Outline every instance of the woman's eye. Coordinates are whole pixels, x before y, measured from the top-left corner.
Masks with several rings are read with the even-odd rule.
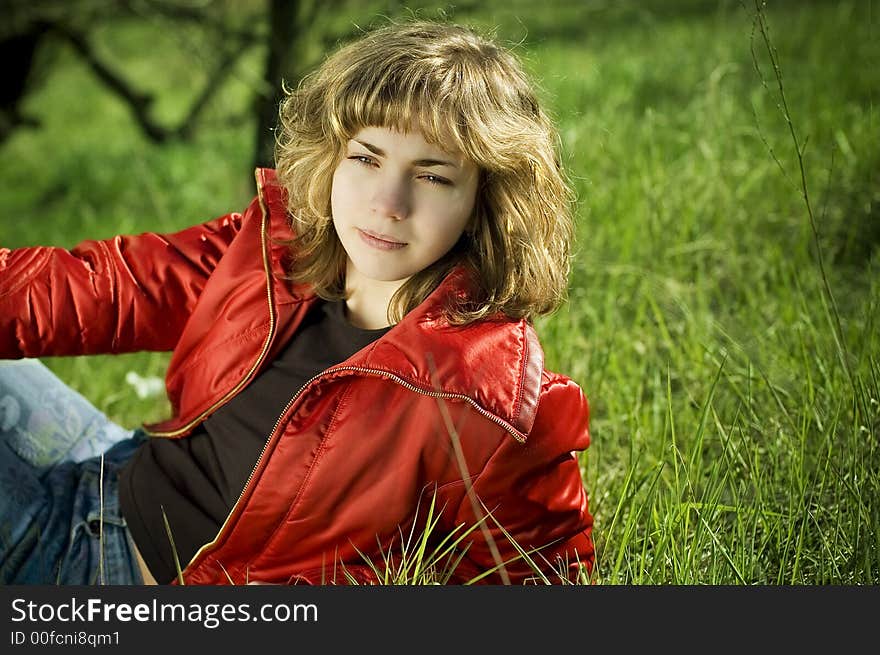
[[[422,178],[432,184],[445,185],[447,186],[451,184],[450,180],[442,177],[430,174],[422,175]]]
[[[365,155],[353,155],[348,158],[362,164],[371,166],[375,165],[375,161],[372,157]]]

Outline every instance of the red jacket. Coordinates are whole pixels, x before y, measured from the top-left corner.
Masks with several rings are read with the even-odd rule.
[[[460,328],[449,327],[439,312],[446,294],[462,292],[462,273],[454,272],[420,305],[373,344],[316,377],[294,393],[275,426],[243,492],[214,541],[201,548],[182,572],[187,584],[242,583],[246,581],[320,583],[376,580],[376,571],[413,562],[420,537],[430,521],[429,542],[435,548],[445,535],[464,536],[447,559],[452,582],[466,582],[502,562],[514,584],[535,577],[534,566],[558,583],[554,569],[575,573],[578,563],[592,569],[591,518],[575,452],[588,447],[588,405],[579,387],[566,377],[545,370],[537,336],[527,321],[483,321]],[[282,278],[288,247],[278,241],[291,236],[281,191],[271,170],[257,170],[258,195],[243,214],[234,213],[171,235],[147,234],[84,242],[71,250],[43,247],[0,251],[0,357],[26,357],[173,349],[165,381],[174,417],[146,429],[156,437],[181,438],[243,388],[285,345],[316,298],[306,287],[293,288]],[[499,570],[484,581],[504,580]]]

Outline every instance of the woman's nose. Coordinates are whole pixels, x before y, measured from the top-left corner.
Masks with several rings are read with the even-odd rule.
[[[371,203],[373,212],[385,217],[397,220],[405,219],[410,212],[409,188],[405,181],[400,179],[394,179],[389,177],[378,182],[374,190]]]

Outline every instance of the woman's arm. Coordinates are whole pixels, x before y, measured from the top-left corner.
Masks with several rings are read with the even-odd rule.
[[[29,247],[13,250],[0,248],[0,357],[9,358],[130,352],[142,350],[169,350],[173,347],[207,279],[241,226],[241,214],[229,214],[204,224],[166,235],[152,233],[83,242],[69,250],[57,247]]]
[[[565,376],[545,374],[535,423],[524,445],[510,438],[504,440],[479,474],[462,500],[455,515],[455,524],[468,528],[475,525],[466,554],[455,574],[462,582],[476,578],[483,582],[504,583],[503,569],[511,584],[583,582],[582,573],[589,574],[593,565],[592,518],[576,452],[585,449],[589,443],[587,400],[579,387]],[[482,573],[494,569],[493,574],[482,577]]]

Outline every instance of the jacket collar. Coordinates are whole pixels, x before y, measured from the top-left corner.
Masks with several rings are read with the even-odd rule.
[[[526,321],[499,317],[462,326],[451,326],[442,314],[449,296],[464,293],[467,286],[467,275],[463,269],[456,269],[419,305],[376,341],[333,369],[363,369],[376,374],[384,374],[423,393],[465,397],[482,413],[487,413],[520,440],[525,440],[534,423],[543,373],[543,353],[533,327]],[[272,228],[270,232],[271,262],[277,272],[283,264],[286,247],[277,243],[277,237],[289,235],[289,224],[282,192],[271,169],[258,169],[257,174],[261,197],[268,212]]]

